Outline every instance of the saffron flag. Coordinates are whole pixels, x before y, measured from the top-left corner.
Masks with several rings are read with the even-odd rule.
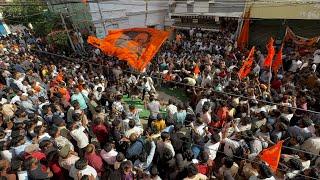
[[[127,61],[130,66],[135,69],[139,71],[143,71],[146,66],[147,66],[154,56],[158,51],[163,43],[169,36],[169,32],[157,30],[152,28],[133,28],[131,29],[108,30],[108,35],[103,39],[99,39],[95,37],[91,36],[88,37],[88,43],[100,49],[108,55],[117,57],[121,60]]]
[[[280,158],[281,153],[282,145],[284,141],[279,141],[278,143],[268,148],[263,150],[260,154],[260,159],[267,163],[274,172],[277,170],[278,165]]]
[[[255,48],[254,45],[251,49],[249,54],[247,58],[244,62],[241,68],[238,73],[238,75],[240,79],[240,80],[246,77],[251,71],[251,67],[253,63],[254,59],[254,54]]]
[[[237,41],[237,45],[240,50],[242,50],[247,46],[249,39],[249,33],[250,17],[250,11],[248,11],[244,16],[245,19]]]
[[[282,58],[283,44],[282,44],[277,54],[276,55],[275,59],[272,65],[272,68],[275,74],[277,73],[279,69],[282,64]]]
[[[293,40],[291,41],[293,42],[297,45],[302,46],[312,46],[319,42],[320,38],[320,36],[318,36],[311,38],[307,38],[296,35],[288,26],[286,29],[285,38],[284,36],[285,41]]]
[[[275,49],[273,45],[274,43],[274,39],[271,37],[267,45],[268,53],[268,54],[264,61],[264,67],[268,67],[268,68],[272,65],[272,61],[275,54]]]
[[[200,69],[197,63],[194,68],[194,73],[195,75],[199,75],[200,71]]]

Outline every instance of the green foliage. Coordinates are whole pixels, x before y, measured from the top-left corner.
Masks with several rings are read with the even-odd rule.
[[[63,50],[64,50],[68,48],[68,42],[67,31],[55,31],[53,32],[49,34],[48,33],[47,39],[48,43],[54,45],[56,49]]]
[[[5,22],[8,24],[21,24],[27,26],[30,22],[34,28],[34,32],[39,36],[45,36],[54,30],[61,29],[63,28],[59,14],[52,12],[48,11],[46,4],[44,4],[44,1],[40,0],[28,0],[28,5],[25,5],[26,3],[19,0],[14,0],[10,3],[15,4],[21,4],[21,6],[15,6],[5,7],[1,8]]]

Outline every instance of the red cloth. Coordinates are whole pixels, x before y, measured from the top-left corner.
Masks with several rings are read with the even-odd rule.
[[[198,65],[199,64],[196,64],[193,71],[195,72],[193,73],[197,75],[200,74],[200,69]]]
[[[225,126],[224,125],[227,120],[229,111],[228,107],[224,107],[226,106],[219,108],[217,114],[218,117],[220,121],[221,126]]]
[[[46,159],[46,155],[44,153],[37,151],[33,152],[31,154],[27,153],[25,155],[25,159],[30,158],[28,157],[32,157],[38,160],[38,161]]]
[[[275,74],[277,73],[279,69],[282,64],[282,57],[283,59],[282,54],[283,49],[283,45],[282,43],[281,47],[276,55],[275,59],[272,65],[272,68]]]
[[[271,84],[271,88],[277,90],[279,90],[280,89],[282,84],[281,80],[280,80],[276,79],[278,80],[273,80]]]
[[[249,54],[247,58],[244,62],[241,68],[238,73],[239,78],[240,80],[246,77],[251,71],[251,67],[253,63],[254,59],[254,53],[255,49],[254,45],[251,49]]]
[[[104,166],[102,158],[94,152],[95,153],[85,153],[85,157],[88,161],[88,164],[94,168],[97,172],[98,176],[101,176],[102,172],[104,172]]]
[[[59,166],[58,162],[49,162],[49,164],[48,164],[50,168],[54,175],[54,179],[63,180],[65,179],[63,173],[63,169]]]
[[[279,141],[278,143],[268,148],[263,150],[260,154],[260,159],[266,162],[271,168],[274,172],[276,172],[280,158],[281,154],[282,145],[284,141]]]
[[[209,171],[209,168],[207,164],[202,164],[201,163],[197,164],[197,166],[198,172],[204,175],[208,175]]]
[[[237,41],[237,45],[240,50],[242,50],[247,46],[249,39],[249,33],[250,17],[250,11],[248,12],[246,12],[244,16],[245,19],[239,36]]]
[[[227,76],[227,72],[225,70],[221,71],[218,75],[219,77],[224,78]]]
[[[93,132],[96,136],[99,142],[102,143],[106,142],[107,134],[108,136],[108,131],[106,126],[102,124],[98,124],[100,125],[94,125],[93,128]]]
[[[264,61],[264,66],[265,68],[269,68],[272,64],[273,58],[275,54],[275,49],[273,45],[274,43],[274,39],[271,37],[267,45],[268,53],[268,54]]]

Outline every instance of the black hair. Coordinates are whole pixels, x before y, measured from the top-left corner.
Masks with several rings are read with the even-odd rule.
[[[175,123],[174,130],[175,132],[180,131],[182,129],[183,125],[181,123],[177,123],[176,125]]]
[[[43,149],[48,146],[51,142],[50,140],[42,140],[39,144],[39,148],[42,149]]]
[[[187,171],[188,177],[191,177],[196,175],[197,173],[198,175],[198,170],[197,166],[193,163],[192,163],[188,165],[186,169]]]
[[[121,162],[124,160],[125,160],[125,155],[123,153],[119,152],[116,157],[116,161]]]
[[[160,113],[158,114],[157,115],[157,120],[159,120],[163,119],[162,114]]]
[[[194,154],[192,150],[190,149],[186,149],[188,150],[184,151],[182,155],[184,156],[182,157],[188,161],[192,161],[193,157],[194,159]]]
[[[54,137],[58,131],[58,128],[55,126],[51,126],[49,130],[49,132],[48,132],[51,137]]]
[[[168,104],[172,104],[175,105],[174,101],[171,99],[169,99]]]
[[[303,168],[301,160],[294,158],[293,158],[289,160],[290,167],[294,169],[295,170],[302,170]]]
[[[226,168],[231,168],[232,167],[234,162],[232,158],[228,157],[225,157],[224,162],[224,166],[225,164]]]
[[[166,148],[165,148],[163,152],[163,159],[166,161],[168,161],[172,159],[173,157],[173,155],[170,149]]]
[[[210,110],[210,104],[207,104],[205,102],[202,108],[202,112],[206,112]]]
[[[111,143],[107,143],[104,145],[104,149],[106,152],[110,152],[112,149],[112,144]]]
[[[95,109],[96,112],[98,113],[102,112],[102,108],[103,110],[102,106],[98,105]]]
[[[80,180],[89,180],[89,176],[87,175],[83,175]]]
[[[175,125],[175,121],[171,118],[167,118],[169,119],[166,119],[166,125],[168,126]]]
[[[169,138],[170,138],[170,134],[167,132],[162,132],[161,135],[161,139],[164,141]]]
[[[273,176],[273,175],[269,167],[265,164],[259,164],[260,174],[261,175],[263,176],[261,177],[268,178],[269,178]]]
[[[112,126],[115,127],[119,125],[120,125],[121,122],[119,120],[115,120],[112,122]]]
[[[75,162],[75,168],[79,170],[84,170],[82,169],[86,168],[87,164],[88,166],[88,161],[86,160],[87,159],[81,158]]]
[[[216,143],[220,141],[221,139],[220,135],[217,133],[216,133],[211,136],[211,140]]]
[[[75,121],[80,121],[81,119],[81,114],[77,113],[75,113],[72,115],[72,119]]]
[[[202,151],[202,153],[200,155],[199,159],[202,163],[206,163],[209,159],[209,156],[207,152],[206,151]]]
[[[129,128],[134,128],[136,124],[134,120],[130,120],[128,124],[129,126]]]
[[[299,135],[295,138],[297,142],[301,145],[304,141],[304,137],[301,135]]]
[[[148,155],[145,151],[143,152],[139,155],[139,160],[142,162],[146,162],[147,160]]]

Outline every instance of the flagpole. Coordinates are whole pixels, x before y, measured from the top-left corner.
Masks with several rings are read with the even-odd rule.
[[[272,71],[271,73],[272,69],[273,60],[272,58],[271,63],[269,69],[269,76],[271,76],[271,77],[269,77],[268,91],[270,92],[271,87]]]

